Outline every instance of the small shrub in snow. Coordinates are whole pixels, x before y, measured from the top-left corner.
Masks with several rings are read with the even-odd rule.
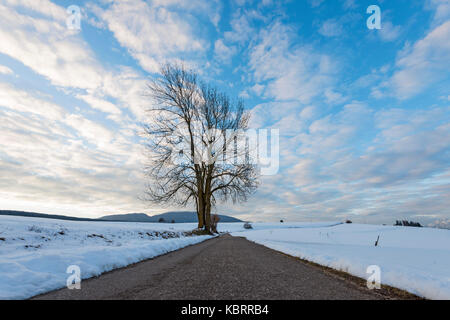
[[[101,235],[95,234],[90,234],[86,237],[90,238],[94,238],[96,237],[104,239],[106,238],[104,236],[100,234]]]
[[[29,226],[28,231],[39,233],[43,232],[42,231],[42,229],[34,225],[30,227]]]
[[[26,249],[30,248],[34,249],[38,249],[41,248],[41,245],[26,245],[24,246]]]
[[[213,214],[211,217],[211,231],[214,233],[218,233],[217,229],[217,225],[220,220],[220,218],[217,214]]]
[[[244,225],[244,229],[253,229],[252,225],[248,222],[247,221]]]

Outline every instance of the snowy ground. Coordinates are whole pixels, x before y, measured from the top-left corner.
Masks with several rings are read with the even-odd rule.
[[[197,225],[193,223],[177,224],[101,222],[80,222],[22,217],[0,216],[0,299],[21,299],[66,286],[68,265],[79,265],[83,279],[193,244],[206,240],[210,236],[186,236],[185,232],[193,230]],[[423,228],[380,226],[321,222],[323,223],[253,223],[253,230],[245,230],[242,223],[219,223],[219,232],[229,232],[235,236],[242,236],[273,249],[362,277],[367,278],[367,266],[378,265],[381,269],[381,282],[432,299],[450,299],[450,230]],[[379,246],[373,246],[379,234]]]
[[[282,229],[274,227],[262,229],[257,225],[253,231],[241,231],[237,230],[231,235],[247,237],[247,239],[285,253],[364,278],[368,278],[367,267],[371,265],[378,265],[381,270],[381,282],[430,299],[450,299],[450,230],[423,228],[383,226],[352,224],[343,224],[337,225],[330,223],[328,227],[324,223],[321,227],[316,224],[296,224],[294,228],[286,229],[287,223]],[[379,234],[380,238],[377,248],[374,244]]]
[[[99,275],[104,272],[159,255],[212,238],[208,236],[185,236],[182,231],[190,231],[195,228],[195,224],[128,223],[110,222],[80,222],[35,218],[0,216],[0,299],[22,299],[66,286],[66,280],[70,274],[65,273],[69,265],[79,265],[83,279]]]

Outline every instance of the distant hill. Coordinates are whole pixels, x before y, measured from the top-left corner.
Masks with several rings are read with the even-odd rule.
[[[165,222],[171,223],[173,219],[175,223],[182,223],[197,222],[197,214],[194,212],[168,212],[161,214],[152,216],[142,213],[121,214],[104,216],[98,219],[81,218],[61,215],[46,214],[40,213],[19,211],[7,210],[0,210],[0,215],[17,216],[54,219],[77,221],[102,221],[125,222],[159,222],[162,217]],[[221,219],[220,222],[243,222],[236,218],[224,215],[219,215]]]
[[[197,222],[197,215],[195,212],[181,211],[176,211],[172,212],[167,212],[162,214],[151,216],[141,213],[133,213],[127,214],[111,215],[105,216],[100,218],[100,220],[109,221],[136,222],[159,222],[161,218],[166,222],[170,223],[172,220],[176,223],[182,223]],[[224,215],[219,215],[220,219],[220,222],[243,222],[236,218]]]
[[[104,216],[99,218],[99,220],[105,221],[109,221],[130,222],[158,222],[157,220],[153,219],[148,215],[143,213],[131,213],[127,214],[122,214],[110,215]]]
[[[38,218],[59,219],[60,220],[83,221],[102,221],[98,219],[81,218],[68,216],[60,215],[47,214],[31,212],[18,211],[8,210],[0,210],[0,215],[17,216],[29,217]]]

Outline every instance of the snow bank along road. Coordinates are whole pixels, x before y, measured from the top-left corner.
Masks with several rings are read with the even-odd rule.
[[[158,223],[80,222],[33,218],[0,216],[0,299],[23,299],[65,287],[68,276],[67,267],[74,265],[79,266],[82,279],[98,276],[106,272],[208,240],[211,236],[191,236],[190,230],[195,228],[197,224],[189,223],[172,224]],[[450,230],[337,223],[333,222],[314,223],[253,223],[253,230],[245,230],[242,223],[219,223],[219,230],[251,241],[283,253],[348,273],[363,279],[368,278],[367,267],[376,264],[381,272],[381,282],[426,298],[435,299],[450,299]],[[216,279],[217,275],[230,272],[229,262],[220,262],[224,259],[240,261],[241,254],[230,252],[222,257],[219,253],[222,248],[241,250],[241,245],[225,246],[218,242],[217,248],[211,247],[207,254],[199,253],[199,257],[216,256],[217,260],[211,267],[207,281]],[[236,271],[247,271],[256,278],[254,268],[241,268],[233,262]],[[272,272],[274,282],[286,272],[279,266],[278,272]],[[248,256],[243,262],[257,265],[257,257]],[[271,254],[272,259],[281,256]],[[373,245],[379,237],[378,246]]]
[[[99,275],[105,272],[191,245],[212,238],[208,236],[190,236],[189,230],[194,229],[194,224],[122,223],[108,222],[79,222],[37,218],[0,216],[0,299],[23,299],[66,286],[66,280],[70,275],[66,272],[69,266],[78,266],[83,279]]]
[[[402,227],[356,224],[343,224],[324,226],[310,226],[306,224],[297,228],[281,229],[267,229],[232,233],[281,252],[328,267],[346,272],[361,278],[368,278],[368,266],[378,266],[382,283],[398,288],[429,299],[450,299],[450,230],[443,230],[427,228]]]
[[[321,268],[309,265],[296,258],[288,256],[242,238],[225,235],[152,259],[106,273],[99,277],[82,281],[80,290],[63,289],[35,297],[37,299],[377,299],[390,298],[324,272]]]

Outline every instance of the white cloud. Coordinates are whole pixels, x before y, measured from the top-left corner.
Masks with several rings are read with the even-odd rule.
[[[327,103],[335,105],[340,104],[341,104],[347,100],[348,99],[341,94],[341,93],[333,91],[333,90],[329,88],[325,90],[325,95],[327,102]]]
[[[236,53],[236,48],[232,46],[228,46],[224,44],[224,42],[220,39],[219,39],[215,41],[214,48],[214,52],[217,59],[222,62],[228,64],[230,63],[232,58]]]
[[[326,0],[309,0],[310,5],[314,8],[317,7],[318,7]]]
[[[97,109],[101,111],[107,113],[116,114],[121,114],[121,112],[119,108],[114,104],[108,101],[101,98],[97,97],[94,95],[82,95],[78,94],[77,98],[81,99],[90,105],[92,108]]]
[[[14,74],[14,73],[10,68],[6,66],[0,65],[0,74],[9,75]]]
[[[343,33],[343,29],[342,24],[338,21],[334,19],[330,19],[325,21],[324,21],[319,29],[319,33],[324,36],[327,37],[335,37],[339,36]]]
[[[400,99],[408,99],[422,92],[434,84],[438,84],[440,81],[445,80],[450,70],[449,58],[450,54],[450,21],[448,21],[430,31],[423,39],[419,40],[411,46],[407,45],[400,53],[396,62],[396,70],[390,79],[373,89],[375,94],[383,96],[386,90]]]
[[[254,28],[251,25],[251,19],[258,17],[257,13],[253,11],[249,12],[243,11],[239,11],[233,18],[230,23],[232,30],[224,32],[224,38],[228,41],[233,42],[237,42],[241,43],[246,41],[250,39],[255,32]]]
[[[429,227],[445,229],[449,229],[450,231],[450,219],[446,218],[439,220],[437,220],[433,222],[428,225]]]
[[[344,10],[345,9],[353,9],[357,7],[357,5],[356,0],[344,0],[343,3]]]
[[[145,94],[148,93],[148,79],[144,77],[133,69],[127,67],[123,67],[118,72],[112,73],[108,73],[104,75],[103,87],[101,89],[107,96],[111,96],[117,100],[117,104],[124,108],[130,109],[138,121],[142,121],[146,116],[146,112],[153,102],[149,96]]]
[[[73,33],[65,27],[65,18],[57,21],[38,18],[29,15],[21,14],[13,8],[0,5],[0,35],[3,44],[0,48],[0,52],[20,61],[35,72],[47,78],[53,85],[64,87],[66,92],[81,89],[87,92],[82,94],[77,94],[77,97],[92,105],[92,108],[116,115],[121,113],[120,109],[110,102],[108,97],[115,99],[117,104],[130,109],[138,118],[142,117],[145,107],[149,102],[142,96],[145,89],[145,79],[135,71],[125,68],[115,71],[105,70],[89,47],[78,34]],[[48,12],[51,16],[60,15],[62,8],[51,4],[46,0],[40,0],[53,9]],[[30,9],[37,8],[30,2],[20,1],[20,4]],[[15,1],[9,0],[14,5]],[[52,10],[59,13],[51,13]],[[39,10],[44,10],[39,6]],[[66,17],[65,10],[63,16]]]
[[[278,100],[297,100],[303,103],[308,103],[315,97],[323,93],[325,89],[331,86],[336,70],[336,68],[330,56],[316,52],[308,46],[292,47],[292,43],[291,39],[295,34],[291,29],[278,23],[275,23],[266,29],[262,30],[259,36],[259,42],[251,49],[250,56],[250,67],[253,72],[254,76],[256,82],[260,82],[267,81],[266,94],[268,98],[272,97]]]
[[[89,143],[94,144],[96,148],[106,148],[112,141],[114,136],[112,132],[104,127],[104,126],[94,122],[82,116],[74,114],[70,114],[62,121],[66,124],[75,129],[78,134]]]
[[[61,120],[64,116],[65,112],[63,108],[53,103],[34,97],[28,92],[15,88],[8,84],[0,82],[0,106],[13,110],[38,115],[45,118],[53,120]]]
[[[121,45],[128,49],[129,53],[137,60],[144,69],[150,72],[158,72],[161,61],[174,59],[180,54],[199,53],[206,49],[207,43],[196,36],[194,28],[195,20],[193,16],[187,13],[191,10],[201,10],[208,2],[194,1],[202,6],[197,7],[187,1],[165,1],[147,2],[139,0],[131,0],[129,1],[110,1],[108,8],[104,9],[92,4],[90,8],[107,26]],[[171,5],[188,11],[179,12],[172,10]]]
[[[60,22],[66,21],[67,15],[66,10],[62,7],[55,4],[50,1],[46,0],[36,0],[32,1],[24,0],[3,0],[4,3],[12,6],[25,8],[30,9],[40,14],[57,21]]]
[[[3,4],[0,5],[0,37],[2,41],[0,52],[20,61],[26,66],[50,80],[54,85],[68,87],[93,89],[100,85],[102,70],[95,61],[90,50],[80,38],[65,27],[65,20],[53,21],[55,16],[61,17],[61,8],[45,0],[41,0],[38,7],[34,2],[16,1],[11,0],[7,3],[17,3],[33,10],[43,11],[50,15],[51,19],[46,19],[18,13],[16,10]],[[42,8],[49,8],[48,12]],[[63,10],[63,17],[67,17]]]
[[[394,25],[389,21],[383,21],[382,24],[382,28],[383,29],[379,30],[379,34],[382,40],[387,41],[393,41],[397,39],[401,34],[402,30],[400,26],[396,26]]]
[[[436,25],[444,22],[450,18],[450,2],[447,0],[426,0],[425,3],[425,8],[429,9],[434,11],[434,15],[433,22]]]
[[[259,84],[255,84],[251,89],[251,91],[258,95],[262,95],[262,94],[264,90],[265,86]]]
[[[252,115],[251,120],[251,127],[256,128],[271,127],[275,121],[279,121],[285,117],[290,116],[297,111],[299,107],[298,102],[292,101],[287,102],[273,102],[263,103],[255,106],[251,111]]]
[[[303,109],[300,113],[300,116],[305,119],[310,119],[314,117],[316,113],[316,108],[313,106],[308,106],[304,108]]]
[[[339,161],[332,167],[340,174],[336,177],[342,181],[353,181],[367,188],[373,186],[382,187],[414,182],[419,183],[424,179],[429,178],[445,169],[448,158],[446,151],[450,146],[450,127],[447,123],[449,108],[435,108],[430,110],[413,112],[399,109],[383,110],[375,114],[375,125],[381,129],[375,138],[370,149],[364,155]]]

